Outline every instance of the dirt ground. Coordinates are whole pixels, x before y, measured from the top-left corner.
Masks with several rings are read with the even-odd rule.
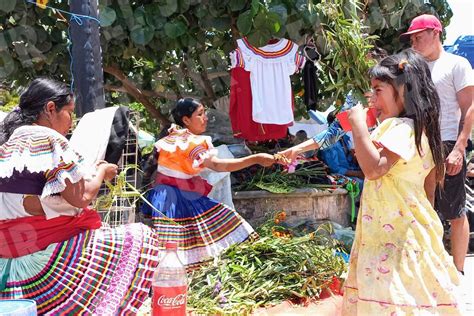
[[[306,306],[295,306],[288,302],[284,302],[276,306],[268,308],[262,309],[257,310],[253,315],[258,316],[306,316],[310,315],[325,316],[333,316],[340,315],[342,302],[342,296],[337,296],[329,297],[325,299],[312,302]]]

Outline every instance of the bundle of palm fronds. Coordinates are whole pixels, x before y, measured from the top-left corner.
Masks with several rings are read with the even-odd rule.
[[[231,247],[211,264],[202,268],[191,275],[188,293],[188,308],[197,314],[214,315],[246,315],[256,308],[268,305],[277,304],[285,300],[303,301],[318,297],[324,289],[329,287],[346,269],[343,259],[334,255],[338,243],[329,237],[329,234],[319,232],[325,229],[321,227],[316,231],[301,237],[294,237],[292,231],[280,226],[281,213],[263,225],[259,231],[261,237],[257,240],[245,242]]]

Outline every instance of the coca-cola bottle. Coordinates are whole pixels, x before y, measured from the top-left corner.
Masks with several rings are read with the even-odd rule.
[[[187,281],[186,270],[184,266],[181,262],[177,254],[177,243],[168,242],[165,244],[166,252],[154,274],[152,285],[153,289],[152,310],[152,316],[185,316],[186,314]]]

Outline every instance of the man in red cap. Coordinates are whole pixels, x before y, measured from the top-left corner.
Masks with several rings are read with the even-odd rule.
[[[446,175],[443,188],[438,188],[436,194],[435,207],[441,219],[448,220],[451,225],[451,250],[456,267],[463,275],[464,263],[469,241],[469,225],[465,212],[466,191],[464,185],[466,174],[465,149],[467,145],[467,141],[470,137],[474,119],[474,72],[466,58],[448,53],[444,51],[441,40],[442,26],[439,20],[434,15],[423,14],[413,19],[407,32],[400,36],[400,40],[410,40],[412,48],[425,57],[428,63],[433,81],[436,87],[441,103],[440,119],[441,129],[441,136],[445,149],[446,163]]]

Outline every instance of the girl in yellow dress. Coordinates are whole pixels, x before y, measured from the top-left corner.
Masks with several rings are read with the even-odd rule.
[[[430,77],[428,66],[421,56],[409,49],[399,54],[387,57],[370,71],[371,85],[374,92],[372,102],[376,109],[381,123],[370,136],[365,121],[365,112],[359,104],[349,112],[357,157],[366,179],[350,262],[348,278],[344,286],[343,315],[461,315],[454,294],[459,282],[457,271],[452,260],[442,244],[443,227],[433,207],[436,183],[442,181],[444,174],[444,162],[439,122],[440,108],[439,98]]]
[[[461,315],[454,293],[459,282],[458,275],[452,259],[445,250],[442,241],[443,227],[433,207],[436,183],[440,183],[444,176],[444,160],[439,126],[440,104],[428,67],[423,58],[412,50],[405,50],[399,54],[386,57],[370,71],[371,83],[374,92],[371,102],[376,109],[380,124],[370,135],[366,123],[366,112],[359,104],[351,109],[349,115],[358,162],[366,177],[359,213],[354,244],[351,253],[348,277],[344,285],[342,314],[347,316],[412,315]],[[280,153],[293,161],[299,153],[320,147],[317,139],[311,139]]]

